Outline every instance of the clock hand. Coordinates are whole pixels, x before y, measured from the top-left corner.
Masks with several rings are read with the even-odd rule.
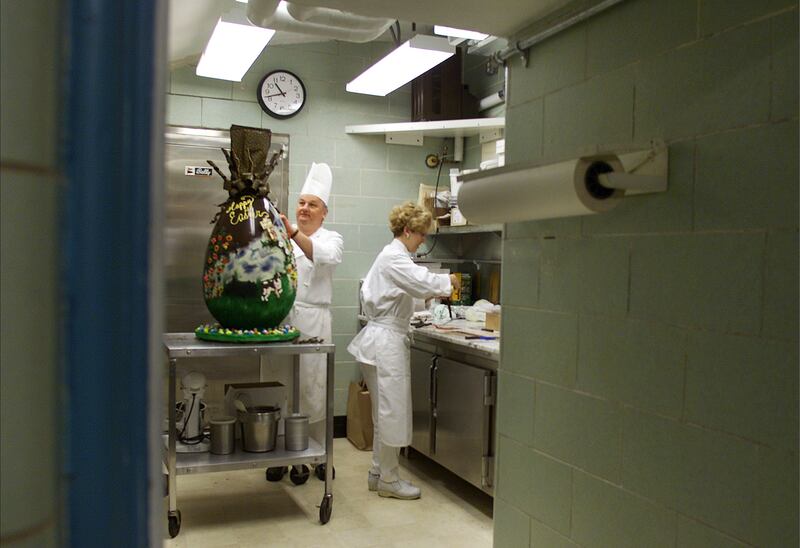
[[[281,90],[281,89],[277,83],[276,81],[276,87],[280,92],[281,95],[285,97],[286,95],[286,93]]]
[[[285,96],[285,93],[275,93],[277,94],[272,94],[264,97],[267,98],[277,96]]]

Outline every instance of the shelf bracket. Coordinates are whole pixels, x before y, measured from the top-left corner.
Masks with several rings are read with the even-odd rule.
[[[405,132],[401,133],[386,133],[385,138],[385,142],[388,144],[396,144],[414,146],[423,146],[424,137],[422,132]]]

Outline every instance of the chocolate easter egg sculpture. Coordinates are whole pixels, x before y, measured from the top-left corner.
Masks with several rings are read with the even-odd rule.
[[[297,272],[291,242],[277,210],[268,198],[269,192],[268,178],[283,151],[275,153],[267,160],[271,137],[270,130],[233,125],[231,129],[231,151],[223,150],[230,168],[230,179],[212,162],[208,162],[223,179],[224,187],[229,192],[229,199],[221,204],[207,248],[203,274],[203,289],[206,305],[220,326],[200,326],[196,331],[197,337],[214,340],[245,341],[254,340],[283,340],[297,336],[298,332],[288,326],[279,327],[293,306],[297,285]]]

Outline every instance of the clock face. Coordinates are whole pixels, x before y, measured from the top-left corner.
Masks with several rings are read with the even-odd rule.
[[[277,70],[269,73],[263,77],[258,87],[258,101],[264,111],[271,116],[281,119],[289,118],[295,115],[303,108],[306,98],[305,88],[301,80],[293,73],[283,70]]]

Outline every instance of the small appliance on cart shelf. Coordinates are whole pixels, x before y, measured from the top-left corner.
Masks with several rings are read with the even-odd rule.
[[[168,526],[170,536],[174,538],[180,531],[181,515],[177,505],[176,475],[255,468],[267,465],[271,468],[301,465],[325,465],[324,493],[320,506],[319,516],[321,524],[327,524],[332,514],[332,474],[334,383],[334,344],[299,343],[283,342],[265,344],[253,343],[234,344],[200,340],[192,333],[166,333],[163,337],[164,349],[169,362],[168,431],[166,437],[165,458],[168,475]],[[261,452],[248,452],[237,446],[233,451],[220,454],[209,452],[197,452],[177,453],[176,448],[177,437],[176,418],[176,378],[178,361],[207,357],[221,358],[220,364],[225,365],[225,358],[258,356],[260,363],[271,357],[282,355],[293,355],[293,389],[292,408],[293,416],[299,413],[300,355],[309,353],[326,354],[327,389],[326,394],[326,431],[324,448],[313,439],[308,439],[308,447],[299,451],[295,440],[290,440],[288,448],[284,435],[277,435],[274,449]]]

